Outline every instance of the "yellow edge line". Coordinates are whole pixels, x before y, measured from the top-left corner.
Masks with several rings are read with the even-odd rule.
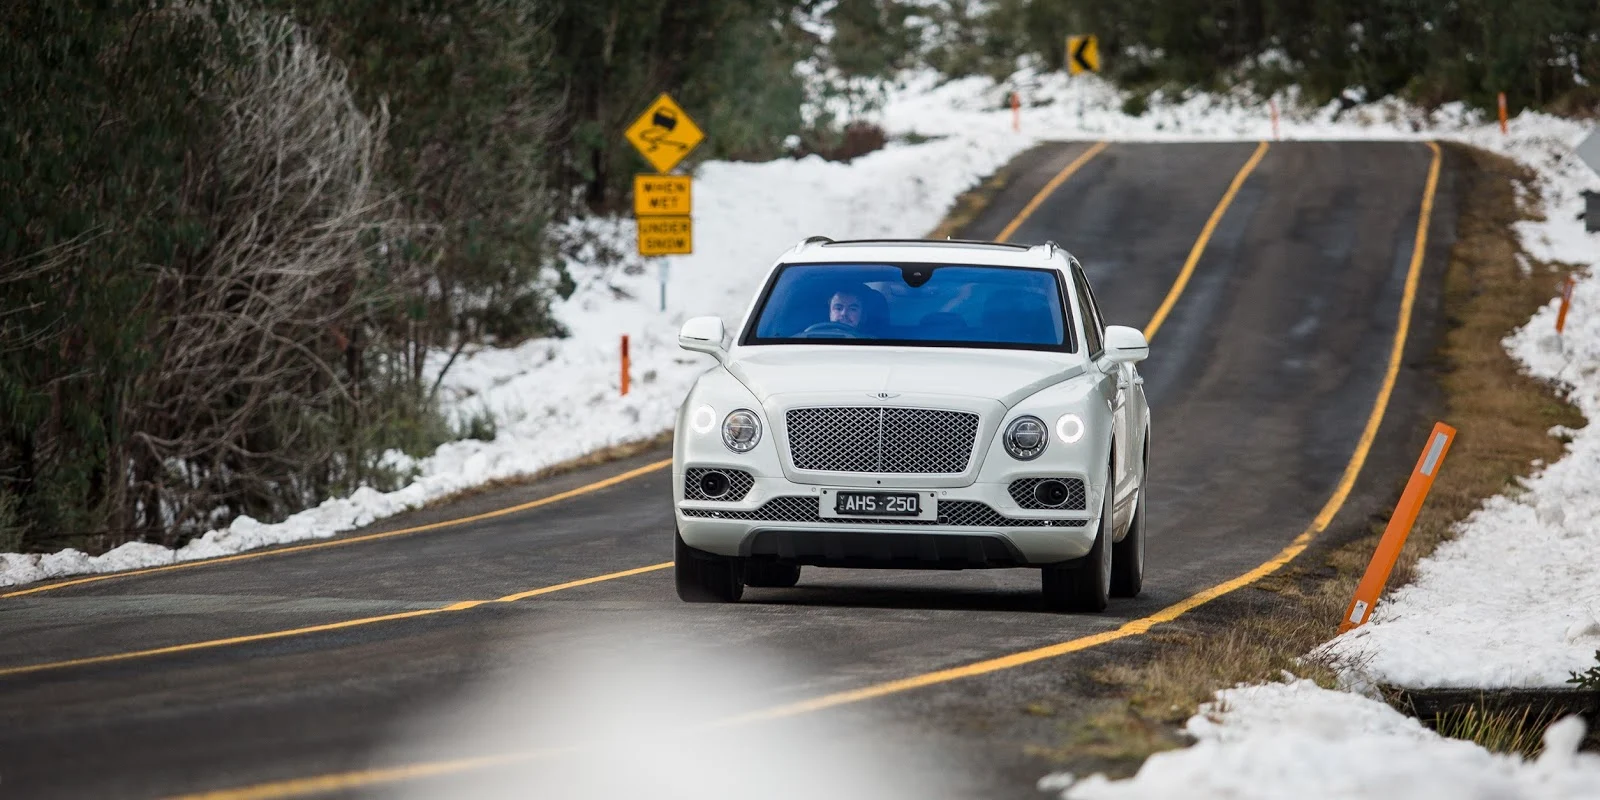
[[[1108,147],[1108,142],[1102,141],[1096,143],[1058,172],[1044,187],[1040,189],[1009,223],[996,235],[995,242],[1005,242],[1056,189],[1096,155]]]
[[[1364,430],[1335,491],[1311,525],[1272,558],[1244,574],[1208,588],[1148,616],[1125,623],[1117,629],[980,662],[837,693],[727,719],[720,724],[731,725],[798,715],[964,678],[1000,671],[1087,649],[1148,632],[1154,626],[1174,620],[1196,608],[1272,574],[1299,555],[1321,531],[1326,528],[1348,497],[1382,422],[1400,369],[1425,251],[1440,169],[1441,152],[1436,142],[1426,142],[1433,155],[1421,205],[1414,247],[1387,371]],[[419,764],[382,770],[334,774],[177,797],[172,800],[274,800],[404,780],[411,776],[407,771],[418,771],[417,777],[458,773],[480,767],[472,758]],[[502,764],[512,756],[497,756],[489,759]]]
[[[355,627],[471,609],[491,601],[470,600],[437,607],[296,628],[126,652],[0,669],[0,678],[66,668],[109,663],[307,635]],[[671,561],[578,580],[502,597],[492,602],[509,602],[568,589],[664,569],[672,566]]]
[[[1211,214],[1191,250],[1176,280],[1144,331],[1147,341],[1153,338],[1169,314],[1186,287],[1212,235],[1246,179],[1263,158],[1269,147],[1268,141],[1261,141],[1251,157],[1238,172],[1220,201]]]
[[[663,459],[596,482],[532,501],[479,514],[396,530],[209,559],[198,560],[156,567],[96,575],[0,594],[0,599],[18,597],[107,580],[283,555],[374,541],[440,529],[499,517],[532,509],[603,489],[670,466],[672,459]]]

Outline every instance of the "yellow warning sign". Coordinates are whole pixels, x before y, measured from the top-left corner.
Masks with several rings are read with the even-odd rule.
[[[1069,75],[1077,75],[1085,71],[1098,73],[1101,67],[1097,37],[1093,35],[1078,35],[1067,37],[1067,56]]]
[[[675,101],[667,93],[663,93],[625,130],[625,137],[658,172],[667,173],[704,139],[704,134]]]
[[[683,215],[689,214],[692,209],[692,182],[690,176],[643,174],[636,174],[634,180],[634,208],[636,216]]]
[[[643,256],[674,255],[691,255],[693,246],[692,223],[690,216],[657,216],[655,217],[639,217],[638,222],[638,253]]]

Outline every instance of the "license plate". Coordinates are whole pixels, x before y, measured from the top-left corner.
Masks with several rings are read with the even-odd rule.
[[[835,493],[834,512],[842,516],[896,517],[920,517],[922,512],[921,497],[915,493],[883,492],[862,492],[840,491]]]

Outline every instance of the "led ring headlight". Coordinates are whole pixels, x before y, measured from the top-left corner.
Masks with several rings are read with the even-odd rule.
[[[722,424],[722,438],[725,445],[732,451],[738,453],[745,453],[753,449],[760,440],[761,428],[759,417],[753,412],[747,409],[738,409],[728,414]]]
[[[690,424],[694,431],[701,434],[709,433],[716,424],[714,409],[708,405],[703,405],[695,409],[691,417]]]
[[[1083,438],[1085,431],[1085,427],[1081,418],[1075,414],[1068,413],[1059,418],[1055,425],[1055,432],[1064,444],[1073,444]]]
[[[1031,460],[1038,457],[1045,449],[1048,443],[1048,431],[1042,420],[1032,416],[1022,416],[1014,420],[1008,425],[1002,438],[1003,445],[1011,456],[1019,460]]]

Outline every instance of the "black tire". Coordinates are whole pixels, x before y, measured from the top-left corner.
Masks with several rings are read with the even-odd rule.
[[[1107,486],[1095,542],[1088,554],[1074,565],[1046,567],[1041,570],[1041,582],[1045,606],[1051,610],[1079,612],[1101,612],[1108,606],[1112,576],[1112,533],[1113,487]]]
[[[689,547],[683,540],[681,535],[675,534],[674,572],[677,593],[682,601],[694,603],[725,603],[738,601],[742,595],[744,585],[741,565],[738,559],[719,556]]]
[[[769,588],[787,588],[795,586],[798,582],[801,574],[801,566],[769,563],[747,563],[744,568],[744,584],[747,586]]]
[[[1137,597],[1141,591],[1145,557],[1145,487],[1141,485],[1132,521],[1124,537],[1113,545],[1110,594],[1114,597],[1123,598]]]

